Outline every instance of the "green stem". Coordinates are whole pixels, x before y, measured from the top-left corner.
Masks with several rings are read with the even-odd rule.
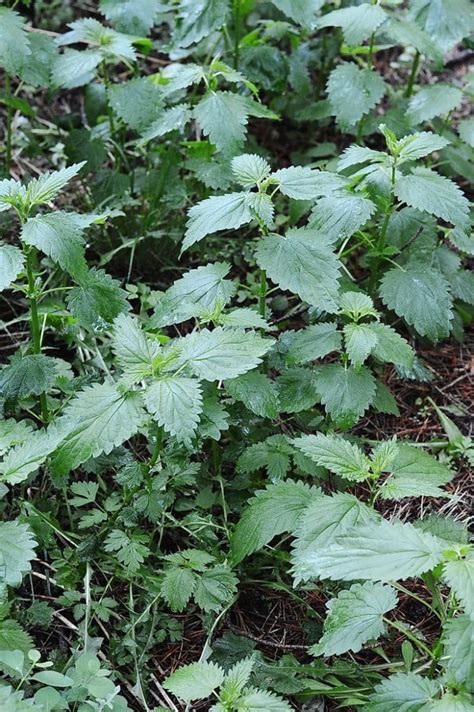
[[[419,640],[408,630],[403,626],[389,619],[384,616],[383,618],[384,622],[395,629],[401,633],[409,640],[415,644],[419,649],[425,653],[432,659],[434,658],[432,651],[423,643]]]
[[[30,305],[30,328],[33,354],[41,354],[41,335],[39,323],[37,295],[35,282],[34,267],[36,260],[36,252],[35,248],[30,248],[27,254],[26,267],[28,286],[28,297]],[[43,422],[47,423],[49,419],[48,407],[47,403],[46,394],[43,392],[40,396],[40,402]]]
[[[259,302],[259,312],[261,317],[265,319],[266,317],[266,304],[267,288],[266,271],[262,269],[260,272],[260,279]]]
[[[241,25],[240,0],[234,0],[233,6],[234,24],[234,56],[233,60],[234,68],[238,70],[239,63],[240,43]]]
[[[405,92],[405,97],[410,98],[412,94],[413,90],[414,84],[418,70],[420,59],[420,51],[416,50],[413,60],[409,78],[407,86]]]
[[[158,460],[161,450],[163,438],[163,429],[157,425],[155,436],[155,442],[151,457],[149,463],[149,471],[154,467]]]
[[[369,294],[373,294],[378,281],[381,261],[381,255],[384,249],[386,236],[390,220],[394,210],[394,190],[396,175],[396,159],[395,157],[392,166],[390,195],[388,204],[385,212],[383,224],[378,238],[376,244],[377,255],[373,265],[368,285]]]
[[[85,599],[85,607],[84,630],[84,653],[87,653],[88,650],[89,638],[88,632],[90,620],[91,604],[90,582],[91,578],[91,571],[89,561],[86,564],[86,574],[84,579]]]
[[[6,145],[5,168],[5,174],[9,176],[12,158],[12,109],[9,100],[11,96],[11,80],[9,74],[5,72],[5,87],[6,109]]]

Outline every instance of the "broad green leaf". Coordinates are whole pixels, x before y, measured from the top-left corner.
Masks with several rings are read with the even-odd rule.
[[[303,435],[293,441],[294,445],[317,464],[346,479],[353,481],[359,481],[367,479],[370,474],[370,461],[358,447],[342,437],[319,433],[315,435]]]
[[[308,487],[301,482],[288,480],[267,486],[265,490],[258,491],[248,504],[235,528],[231,541],[231,552],[233,561],[237,563],[253,552],[265,546],[276,536],[294,529],[298,520],[310,502],[313,495]]]
[[[285,355],[285,359],[288,365],[297,365],[307,363],[322,358],[332,352],[337,351],[341,348],[342,338],[341,333],[337,330],[337,326],[336,322],[327,322],[312,325],[302,330],[295,332],[290,332],[290,338],[287,351]]]
[[[417,22],[441,49],[444,55],[472,31],[473,23],[472,7],[467,0],[437,0],[433,3],[428,0],[414,0],[410,5],[409,17]]]
[[[134,38],[128,35],[120,33],[102,24],[94,18],[90,17],[86,17],[74,21],[69,24],[69,31],[61,35],[57,40],[57,44],[61,46],[70,44],[83,43],[97,47],[101,55],[101,59],[108,61],[119,61],[128,60],[132,62],[136,60],[136,53],[133,44]]]
[[[253,657],[250,657],[239,661],[227,672],[224,684],[222,686],[222,692],[223,692],[233,699],[239,695],[249,680],[256,662]]]
[[[68,404],[60,421],[67,433],[65,437],[54,454],[52,462],[54,470],[59,474],[65,474],[91,458],[103,453],[107,454],[135,434],[143,423],[145,416],[140,393],[121,394],[113,383],[103,384],[95,384],[84,389]]]
[[[153,362],[160,351],[159,343],[147,337],[140,327],[136,319],[127,314],[120,314],[114,323],[113,347],[118,366],[124,371],[120,381],[130,386],[138,382],[153,373]]]
[[[163,111],[157,119],[143,131],[139,144],[145,143],[155,138],[161,137],[170,132],[176,130],[182,131],[184,127],[191,117],[191,112],[188,104],[179,104],[179,105],[171,107]]]
[[[167,97],[177,92],[187,88],[195,84],[200,84],[206,76],[203,66],[190,62],[185,64],[177,63],[173,63],[165,67],[160,74],[160,80],[167,83],[160,83],[160,90],[163,96]]]
[[[209,137],[210,142],[216,146],[217,150],[229,153],[235,152],[243,143],[246,133],[246,127],[250,113],[248,102],[245,97],[231,92],[218,91],[209,93],[195,106],[194,115],[205,136]]]
[[[465,614],[449,620],[445,625],[443,638],[445,650],[445,654],[449,657],[446,667],[453,676],[455,680],[466,685],[466,689],[470,692],[474,692],[474,619],[470,616]]]
[[[472,305],[474,304],[474,274],[472,271],[464,270],[457,270],[457,271],[447,276],[450,282],[452,294],[454,298],[465,302]]]
[[[385,84],[382,78],[373,70],[366,68],[361,69],[354,63],[347,62],[339,65],[330,74],[327,85],[328,98],[331,106],[332,112],[336,117],[337,121],[341,128],[348,129],[356,124],[359,120],[379,103],[385,92]]]
[[[458,129],[459,135],[463,141],[465,141],[470,147],[474,148],[474,117],[460,121],[458,125]]]
[[[224,565],[218,565],[198,575],[196,585],[193,596],[196,603],[200,608],[206,612],[219,612],[226,604],[230,603],[237,590],[238,580],[229,567]]]
[[[9,288],[11,284],[15,281],[18,276],[22,271],[24,266],[25,260],[23,253],[16,246],[5,244],[0,246],[0,291]]]
[[[164,687],[178,697],[186,701],[191,701],[196,699],[207,698],[223,683],[225,675],[223,670],[217,665],[211,662],[196,662],[179,668],[164,681]]]
[[[219,196],[213,196],[199,203],[190,209],[186,232],[182,247],[182,252],[192,245],[201,240],[207,235],[222,230],[236,229],[244,224],[251,222],[253,215],[250,208],[250,193],[240,192]]]
[[[370,457],[372,470],[378,475],[381,473],[394,469],[394,461],[400,456],[400,447],[395,437],[390,440],[380,442],[372,449]]]
[[[152,327],[162,327],[181,322],[206,313],[213,313],[216,309],[225,306],[235,292],[235,285],[229,280],[225,278],[230,270],[230,264],[221,262],[216,262],[189,271],[180,279],[175,282],[165,293],[158,302],[150,322]]]
[[[236,464],[238,472],[244,472],[249,473],[265,468],[269,477],[274,481],[285,477],[289,470],[290,466],[290,456],[294,454],[294,450],[287,438],[283,435],[278,434],[269,437],[265,440],[254,444],[247,447],[239,457]]]
[[[198,42],[220,28],[225,23],[230,9],[228,0],[181,0],[179,8],[179,13],[180,21],[173,38],[174,43],[180,47],[188,47],[193,44]]]
[[[386,306],[393,310],[397,315],[405,319],[408,324],[412,325],[421,336],[426,336],[431,340],[436,342],[450,333],[453,315],[452,308],[452,298],[449,291],[449,285],[442,273],[422,265],[415,264],[402,271],[399,267],[391,269],[383,277],[379,291],[381,297]]]
[[[163,599],[167,602],[172,611],[177,612],[183,611],[187,605],[194,591],[197,582],[197,578],[194,572],[190,568],[173,567],[165,571],[161,585],[160,594]]]
[[[371,324],[360,324],[350,323],[344,326],[345,349],[353,366],[359,368],[365,362],[368,357],[374,350],[378,343],[378,339],[377,335],[371,328]]]
[[[392,475],[384,481],[381,490],[381,497],[388,499],[399,499],[410,496],[445,496],[446,493],[438,488],[452,479],[453,473],[447,466],[439,462],[430,455],[419,448],[405,444],[399,444],[397,448],[397,456],[391,468]]]
[[[378,317],[378,313],[374,306],[373,300],[367,295],[361,292],[349,291],[341,293],[340,300],[340,313],[350,317],[354,321],[358,321],[362,318],[370,316],[374,317]]]
[[[33,430],[31,422],[25,419],[20,420],[9,419],[5,420],[2,420],[0,428],[0,454],[2,454],[11,448],[28,440],[34,431]]]
[[[278,170],[271,174],[271,178],[278,181],[280,192],[293,199],[300,200],[311,200],[343,187],[347,184],[347,179],[337,174],[326,171],[322,171],[303,166],[292,166]]]
[[[410,100],[408,108],[408,112],[410,117],[414,123],[423,123],[437,116],[443,116],[447,114],[457,107],[461,102],[463,97],[463,92],[456,87],[441,83],[427,86],[419,90]]]
[[[467,528],[467,524],[455,519],[451,516],[445,516],[433,513],[431,513],[416,521],[414,525],[438,537],[447,541],[451,544],[467,544],[469,539],[469,534]]]
[[[53,172],[47,172],[29,182],[27,187],[26,196],[26,201],[30,206],[34,206],[47,203],[55,198],[60,192],[64,186],[68,184],[71,179],[76,176],[84,165],[84,161]],[[86,222],[87,218],[83,217]]]
[[[250,188],[258,184],[269,176],[271,169],[267,161],[261,157],[255,154],[243,154],[232,159],[231,168],[235,178],[244,188]]]
[[[464,692],[457,692],[455,693],[449,693],[445,694],[438,700],[430,704],[429,709],[428,707],[429,712],[473,712],[472,696]]]
[[[360,146],[356,144],[352,144],[343,151],[338,161],[337,167],[339,171],[343,171],[348,168],[352,168],[361,164],[369,163],[385,163],[387,159],[387,154],[378,150],[371,149],[366,146]]]
[[[413,712],[419,712],[432,701],[439,692],[440,688],[439,683],[426,677],[410,672],[408,673],[396,673],[375,686],[375,690],[369,697],[369,702],[366,706],[367,712]]]
[[[371,352],[373,356],[381,361],[397,364],[410,368],[413,363],[415,353],[406,340],[402,337],[390,326],[380,323],[373,323],[369,325],[371,332],[377,336],[377,341]]]
[[[30,561],[35,557],[35,553],[34,549],[37,544],[30,528],[27,524],[21,524],[16,520],[14,521],[6,521],[0,522],[0,581],[9,586],[18,586],[21,582],[24,574],[31,570]]]
[[[339,27],[342,29],[345,43],[351,46],[355,46],[359,45],[373,34],[387,18],[387,15],[380,5],[376,5],[367,3],[362,4],[333,11],[326,14],[318,21],[318,28],[331,27]]]
[[[218,318],[212,320],[218,322],[220,325],[239,328],[250,328],[261,329],[266,331],[271,330],[271,328],[267,321],[254,309],[249,307],[242,307],[233,309],[225,313],[221,313]]]
[[[179,341],[180,354],[177,366],[186,364],[193,373],[204,380],[213,381],[231,379],[251,370],[261,363],[263,356],[268,352],[272,345],[272,341],[263,338],[258,334],[238,329],[227,329],[218,326],[212,332],[207,329],[203,329],[190,334]]]
[[[1,654],[7,651],[14,651],[26,654],[33,648],[33,642],[31,637],[22,627],[18,622],[12,619],[8,619],[0,621],[0,648]],[[22,674],[23,670],[23,666],[21,666],[22,669],[18,671]],[[5,658],[3,658],[3,662],[5,662]]]
[[[144,398],[147,408],[159,424],[169,433],[181,441],[188,441],[194,436],[202,410],[202,393],[200,384],[197,380],[183,376],[171,376],[153,382],[145,391]]]
[[[358,371],[352,367],[345,367],[341,364],[336,363],[324,365],[318,369],[317,382],[317,387],[321,396],[321,400],[332,419],[341,424],[352,424],[361,416],[371,404],[375,396],[376,386],[375,379],[369,368],[361,367]]]
[[[342,580],[396,581],[419,575],[431,570],[442,560],[445,543],[430,534],[422,532],[410,524],[394,521],[381,520],[380,522],[359,525],[341,536],[336,537],[336,542],[316,554],[313,561],[315,572],[321,579]]]
[[[31,52],[29,39],[29,35],[26,31],[24,18],[18,13],[7,7],[0,7],[0,64],[9,74],[14,75],[19,73]]]
[[[375,211],[375,204],[370,200],[346,191],[339,190],[329,197],[323,197],[317,201],[310,216],[309,227],[314,228],[334,241],[351,236],[357,230],[365,225]]]
[[[474,556],[471,555],[464,559],[451,560],[445,563],[443,571],[443,575],[444,579],[448,584],[459,601],[464,607],[466,614],[474,616]]]
[[[411,174],[399,177],[395,183],[394,191],[397,197],[408,205],[433,215],[455,225],[464,227],[468,224],[469,206],[468,200],[454,182],[429,169],[422,167],[417,167],[412,170]]]
[[[309,28],[314,28],[316,21],[316,13],[320,10],[324,3],[324,0],[271,0],[274,5],[284,14],[299,24]]]
[[[219,401],[216,393],[204,397],[203,402],[203,409],[198,429],[199,436],[204,439],[209,438],[219,441],[221,437],[221,433],[229,429],[229,415],[225,409]]]
[[[400,414],[396,400],[387,386],[380,381],[376,381],[376,391],[373,402],[371,404],[376,412],[389,414],[399,416]]]
[[[51,76],[53,84],[58,87],[70,89],[89,84],[94,79],[97,69],[103,58],[102,53],[98,50],[79,51],[72,49],[66,49],[63,53],[57,56],[53,64]]]
[[[117,559],[124,567],[129,575],[132,575],[138,571],[141,565],[150,553],[150,549],[145,544],[150,541],[146,534],[142,534],[134,533],[130,536],[121,530],[113,529],[108,535],[104,543],[104,550],[110,553],[114,553]]]
[[[53,426],[46,430],[39,430],[34,432],[22,443],[10,449],[0,464],[0,480],[12,484],[16,484],[23,481],[42,464],[58,445],[65,434]]]
[[[128,310],[128,304],[125,291],[120,287],[119,282],[104,271],[92,269],[80,281],[80,285],[71,290],[66,298],[69,309],[81,324],[96,330],[102,330],[110,326],[118,315]]]
[[[256,372],[249,372],[234,379],[226,382],[225,387],[228,394],[233,398],[242,402],[251,411],[257,415],[274,419],[278,416],[279,408],[278,386],[273,381],[264,374]]]
[[[347,590],[341,591],[336,598],[331,599],[327,604],[328,614],[324,624],[324,634],[318,643],[310,648],[310,653],[323,656],[339,655],[348,651],[358,652],[366,642],[372,639],[376,639],[385,632],[384,614],[396,607],[397,603],[397,596],[393,587],[368,581],[363,584],[354,584]]]
[[[70,677],[56,671],[52,670],[43,670],[32,675],[31,679],[32,679],[45,685],[62,688],[70,687],[73,685],[73,681]]]
[[[21,399],[33,395],[38,395],[48,390],[55,382],[58,374],[56,368],[56,360],[41,354],[32,354],[24,356],[20,354],[16,354],[11,360],[10,364],[4,367],[0,372],[0,396],[6,399]]]
[[[443,58],[443,54],[440,48],[434,40],[417,24],[402,17],[392,17],[389,22],[384,28],[384,32],[391,38],[392,38],[399,44],[412,47],[428,57],[441,63]]]
[[[289,703],[285,701],[274,693],[250,687],[245,689],[238,702],[240,709],[250,712],[292,712],[292,708]],[[280,3],[295,2],[295,0],[271,0]],[[296,0],[302,2],[307,0]]]
[[[320,496],[312,502],[307,502],[307,508],[299,519],[295,528],[295,534],[296,538],[292,554],[293,572],[296,582],[308,580],[315,577],[318,573],[314,566],[313,559],[317,558],[318,554],[334,543],[336,537],[346,532],[359,523],[364,523],[378,520],[379,516],[370,508],[352,495],[344,493],[338,493],[331,496]]]
[[[402,163],[418,159],[428,155],[435,151],[439,151],[449,145],[450,141],[441,136],[435,134],[431,132],[427,131],[412,134],[401,139],[397,142],[398,158],[397,162],[399,166]]]
[[[303,368],[292,367],[287,369],[278,377],[277,382],[279,390],[280,408],[281,412],[292,413],[300,412],[308,409],[315,405],[319,401],[318,382],[315,371]]]
[[[142,35],[147,35],[153,25],[156,14],[163,9],[163,3],[159,0],[100,0],[100,11],[114,26],[119,31],[131,34]]]
[[[328,239],[316,231],[309,229],[290,229],[284,237],[273,234],[266,236],[259,241],[256,251],[256,259],[259,266],[267,272],[269,278],[283,289],[297,294],[306,302],[323,310],[335,311],[337,302],[339,271],[340,263],[336,256]]]
[[[107,95],[110,104],[114,112],[132,129],[141,132],[148,128],[153,122],[159,119],[163,109],[163,95],[158,85],[143,76],[128,81],[111,85],[108,90]]]

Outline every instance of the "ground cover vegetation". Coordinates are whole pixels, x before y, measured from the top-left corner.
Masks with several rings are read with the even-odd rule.
[[[468,68],[473,12],[468,0],[384,0],[377,2],[306,0],[115,0],[52,2],[11,0],[0,5],[1,136],[0,235],[1,338],[0,343],[0,707],[4,712],[212,710],[216,712],[367,710],[374,712],[462,712],[474,709],[474,551],[469,539],[469,469],[474,456],[467,420],[468,378],[467,348],[474,295],[468,190],[473,173],[474,121],[469,115],[474,79]]]

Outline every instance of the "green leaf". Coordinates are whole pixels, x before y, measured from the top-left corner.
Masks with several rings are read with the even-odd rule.
[[[293,440],[294,445],[317,464],[346,479],[353,481],[359,481],[367,479],[370,474],[370,462],[360,448],[340,436],[319,434],[315,435],[305,435]]]
[[[160,592],[161,596],[167,603],[173,612],[182,612],[186,607],[194,591],[195,586],[197,582],[197,577],[191,569],[179,567],[173,567],[165,572],[162,582]]]
[[[32,354],[25,356],[17,353],[12,359],[9,365],[5,366],[0,372],[0,396],[6,399],[21,399],[33,395],[39,395],[50,389],[56,380],[58,375],[56,368],[56,360],[41,354]]]
[[[88,84],[94,79],[97,69],[103,58],[102,53],[98,50],[79,51],[72,49],[66,49],[62,54],[57,56],[53,64],[51,75],[53,84],[58,87],[70,89],[82,86]]]
[[[384,520],[374,523],[359,525],[348,532],[336,538],[336,542],[315,555],[313,562],[315,572],[321,579],[348,580],[396,581],[419,575],[431,570],[442,560],[445,543],[429,534],[421,532],[412,525],[395,520],[391,522]]]
[[[80,281],[80,286],[74,288],[68,292],[67,303],[71,312],[81,324],[96,330],[102,330],[109,327],[120,313],[127,311],[128,305],[125,291],[119,287],[119,282],[102,270],[91,269]]]
[[[200,421],[198,431],[201,438],[211,438],[217,441],[221,438],[221,432],[229,429],[229,415],[218,399],[216,394],[211,394],[210,396],[206,396],[203,401],[203,410]]]
[[[399,364],[407,368],[411,368],[414,359],[415,353],[406,340],[402,337],[391,327],[381,323],[373,323],[369,325],[371,331],[377,336],[377,341],[371,352],[373,356],[381,361],[395,364]]]
[[[53,426],[46,431],[42,430],[33,432],[30,437],[21,444],[9,450],[0,465],[1,480],[12,484],[16,484],[23,481],[42,464],[63,438],[64,434]]]
[[[235,179],[245,188],[250,188],[258,184],[269,176],[271,169],[267,161],[261,157],[255,154],[243,154],[232,159],[231,168]]]
[[[388,499],[400,499],[404,497],[423,496],[442,496],[446,494],[438,488],[452,479],[453,474],[447,467],[419,448],[405,444],[399,444],[396,460],[391,468],[392,476],[385,480],[380,491],[382,497]]]
[[[349,192],[340,190],[329,197],[324,197],[317,201],[310,216],[309,227],[317,230],[328,237],[333,241],[351,236],[357,230],[364,226],[375,211],[375,205],[372,201]]]
[[[6,7],[0,7],[0,63],[10,75],[14,75],[20,73],[25,61],[31,52],[28,33],[26,31],[24,19],[20,14]]]
[[[458,125],[458,130],[460,138],[468,144],[472,148],[474,148],[474,117],[460,121]]]
[[[17,421],[13,419],[2,420],[0,434],[0,454],[2,454],[14,446],[22,443],[29,439],[33,432],[34,432],[30,421],[24,419]]]
[[[36,673],[30,678],[45,685],[62,688],[71,687],[74,683],[73,679],[61,673],[57,672],[53,670],[44,670]]]
[[[293,572],[296,583],[313,578],[317,575],[313,562],[319,553],[334,543],[336,537],[352,529],[356,524],[377,521],[379,517],[373,510],[352,495],[344,493],[338,493],[331,496],[322,495],[307,503],[307,508],[298,521],[295,532],[296,538],[292,554]]]
[[[387,386],[380,381],[376,381],[376,391],[374,399],[371,405],[378,412],[399,416],[400,414],[396,400]]]
[[[230,270],[230,265],[226,263],[216,262],[189,271],[180,279],[175,282],[165,293],[158,302],[150,322],[151,327],[164,327],[199,316],[205,313],[213,313],[216,309],[221,308],[228,302],[235,292],[235,286],[231,281],[225,278]]]
[[[315,371],[307,369],[294,367],[286,370],[280,375],[277,381],[279,390],[280,406],[281,412],[292,413],[300,412],[312,407],[315,403],[319,402],[318,382]]]
[[[309,28],[314,28],[316,21],[316,13],[320,10],[324,3],[324,0],[271,0],[274,5],[284,14],[299,24]]]
[[[456,87],[441,83],[424,87],[417,92],[410,100],[408,107],[409,116],[414,123],[422,123],[431,119],[437,116],[445,116],[454,109],[461,103],[463,96],[463,92]]]
[[[382,78],[375,72],[367,68],[360,69],[355,63],[343,63],[336,67],[330,74],[327,85],[327,91],[332,111],[342,129],[348,129],[353,126],[366,114],[378,104],[385,92],[385,84]]]
[[[351,323],[344,326],[345,348],[350,360],[354,367],[359,368],[374,350],[378,342],[377,334],[373,332],[370,324],[359,324]]]
[[[252,673],[255,663],[254,657],[250,657],[239,661],[234,665],[231,668],[226,674],[225,682],[222,686],[221,694],[224,693],[229,696],[229,699],[234,699],[240,695],[243,689],[248,682]]]
[[[368,581],[363,584],[354,584],[347,590],[341,591],[336,598],[330,600],[327,604],[328,614],[324,624],[324,633],[318,644],[311,647],[309,652],[314,655],[339,655],[348,651],[358,652],[368,640],[376,639],[385,632],[383,615],[397,606],[397,596],[393,587]]]
[[[428,57],[435,60],[440,64],[443,58],[443,54],[440,48],[420,26],[402,17],[400,19],[392,17],[389,23],[384,27],[384,31],[389,37],[394,39],[399,44],[412,47]]]
[[[247,712],[292,712],[292,707],[280,697],[273,692],[252,688],[246,688],[238,701],[239,707]],[[295,0],[272,0],[274,2],[279,4],[291,2],[294,4]],[[296,0],[300,2],[307,0]]]
[[[31,636],[27,633],[24,630],[18,622],[12,619],[8,619],[0,621],[0,650],[2,655],[6,651],[14,651],[26,654],[33,648],[33,642]],[[21,665],[21,669],[19,671],[22,675],[23,669],[23,665]],[[5,662],[5,657],[2,661]]]
[[[194,593],[194,599],[197,605],[206,612],[219,612],[226,604],[230,603],[237,590],[238,579],[227,566],[220,565],[206,571],[198,575],[197,581]]]
[[[25,259],[23,253],[16,246],[4,244],[6,245],[0,245],[0,292],[8,288],[16,279],[23,270]]]
[[[71,505],[79,507],[94,503],[96,499],[99,488],[99,484],[95,482],[79,481],[71,484],[71,492],[76,496],[69,500]]]
[[[60,425],[65,428],[67,434],[53,456],[52,465],[57,474],[65,474],[91,458],[103,453],[107,454],[134,435],[143,423],[145,418],[141,397],[139,393],[121,394],[114,384],[104,383],[90,386],[81,391],[67,406],[60,420]]]
[[[178,697],[187,702],[197,699],[207,698],[223,683],[225,675],[223,670],[217,665],[211,662],[197,662],[179,668],[164,681],[164,687]]]
[[[449,145],[450,141],[429,131],[428,131],[415,133],[405,137],[397,141],[398,158],[397,163],[400,164],[421,158],[430,154],[435,151],[439,151]]]
[[[199,203],[190,209],[186,232],[182,247],[182,252],[209,234],[223,230],[236,229],[244,224],[251,222],[253,217],[250,207],[250,194],[243,192],[217,196],[213,196]]]
[[[395,183],[394,191],[397,197],[408,205],[433,215],[455,225],[463,227],[468,225],[469,205],[468,200],[456,184],[447,178],[438,174],[431,170],[423,167],[418,167],[413,169],[411,174],[399,177]]]
[[[173,38],[175,44],[180,47],[189,47],[190,45],[198,42],[220,28],[225,22],[227,18],[229,10],[229,4],[228,0],[182,0],[179,7],[179,13],[180,21]]]
[[[290,365],[307,363],[323,357],[334,351],[340,350],[342,341],[341,333],[337,329],[337,322],[326,322],[312,325],[302,330],[295,332],[289,332],[290,339],[285,357],[286,362]]]
[[[341,424],[351,424],[361,417],[372,402],[375,396],[376,388],[375,378],[369,369],[365,367],[356,370],[352,367],[345,367],[341,364],[336,363],[324,365],[318,369],[317,386],[321,399],[332,419]]]
[[[409,673],[398,673],[389,677],[375,687],[375,692],[369,696],[369,702],[366,706],[367,712],[410,712],[419,712],[438,695],[440,687],[436,681],[411,672]]]
[[[57,39],[57,44],[61,46],[70,44],[83,43],[97,47],[102,59],[108,61],[121,61],[128,60],[132,62],[136,61],[136,53],[132,43],[136,38],[118,32],[102,24],[94,18],[90,17],[86,17],[76,20],[69,24],[70,30]]]
[[[187,122],[191,119],[191,112],[188,104],[180,104],[179,105],[171,107],[163,111],[157,119],[144,130],[139,143],[143,144],[155,138],[161,137],[170,132],[176,130],[182,131]]]
[[[145,77],[138,77],[122,83],[111,85],[107,92],[109,102],[113,110],[124,122],[131,129],[142,132],[161,116],[163,105],[163,95],[159,86]]]
[[[474,621],[471,616],[466,614],[451,619],[445,624],[443,637],[445,652],[449,659],[446,665],[447,670],[451,673],[455,680],[460,683],[464,683],[469,692],[474,692]]]
[[[337,303],[339,271],[340,263],[333,251],[328,238],[310,229],[290,229],[284,237],[272,234],[266,236],[257,243],[256,259],[259,266],[266,271],[269,278],[283,289],[297,294],[306,302],[323,310],[335,311]]]
[[[472,702],[472,696],[467,693],[461,692],[457,692],[455,693],[448,693],[444,695],[438,700],[432,703],[429,708],[429,712],[472,712],[473,708]]]
[[[64,186],[68,184],[71,179],[76,176],[84,165],[84,161],[53,172],[48,172],[30,181],[27,187],[26,197],[26,201],[30,206],[34,206],[50,202],[58,195]]]
[[[238,329],[227,329],[217,326],[212,332],[207,329],[194,332],[179,340],[180,355],[176,366],[187,364],[192,372],[200,378],[210,381],[232,379],[254,368],[261,363],[263,357],[272,346],[272,341],[263,338],[258,334]]]
[[[234,379],[226,382],[225,387],[228,394],[233,398],[242,402],[251,411],[257,415],[264,417],[275,419],[277,417],[279,410],[278,388],[274,381],[270,380],[266,375],[256,372],[249,372]]]
[[[0,522],[0,581],[9,586],[18,586],[21,582],[24,574],[31,570],[30,562],[35,556],[34,548],[37,544],[30,528],[27,524],[21,524],[17,520],[13,521],[6,521]]]
[[[238,563],[250,554],[265,546],[276,536],[294,529],[299,518],[310,502],[311,490],[301,482],[287,481],[270,485],[264,490],[258,491],[244,511],[234,531],[231,541],[231,553],[234,563]]]
[[[153,373],[153,362],[160,352],[160,347],[159,343],[146,336],[138,324],[136,319],[127,314],[120,314],[114,322],[114,328],[113,347],[117,363],[124,373],[121,378],[121,382],[131,386]]]
[[[435,342],[449,335],[451,328],[451,321],[453,317],[451,296],[448,283],[441,272],[431,269],[424,265],[413,264],[403,271],[398,268],[391,269],[383,277],[379,291],[381,297],[386,306],[393,310],[397,315],[405,319],[407,323],[413,326],[420,335],[425,336]]]
[[[266,331],[271,330],[271,328],[267,321],[254,309],[250,307],[234,308],[226,313],[221,313],[217,319],[213,319],[213,321],[217,321],[220,325],[241,328],[250,328],[261,329]]]
[[[104,545],[105,551],[115,553],[117,559],[125,568],[129,575],[137,572],[147,556],[150,554],[150,550],[144,543],[149,541],[148,535],[134,533],[132,537],[120,530],[114,529],[108,535]]]
[[[115,27],[119,31],[131,34],[140,35],[147,35],[153,26],[156,14],[164,7],[159,0],[100,0],[100,11]]]
[[[434,535],[447,541],[451,544],[468,544],[469,534],[467,530],[467,524],[455,519],[451,516],[444,516],[433,513],[431,513],[416,521],[414,525]]]
[[[463,559],[452,560],[445,563],[443,571],[443,575],[444,579],[450,587],[458,600],[464,606],[466,614],[474,616],[474,555]]]
[[[265,467],[270,478],[277,479],[285,477],[290,467],[290,455],[294,454],[294,450],[284,435],[277,434],[272,436],[261,442],[252,445],[246,448],[237,460],[237,471],[249,473]]]
[[[280,192],[290,198],[297,200],[311,200],[343,187],[347,184],[347,179],[335,173],[328,172],[301,166],[289,166],[291,167],[281,169],[271,174],[271,178],[278,181]]]
[[[174,375],[154,382],[146,389],[144,396],[146,407],[158,423],[169,433],[181,441],[188,441],[194,436],[202,410],[202,394],[201,387],[198,381],[187,377]]]
[[[349,291],[341,293],[340,300],[340,313],[349,317],[354,321],[358,321],[362,318],[370,316],[378,317],[378,313],[375,309],[373,301],[369,296],[361,292]]]
[[[421,26],[445,54],[471,32],[473,25],[472,10],[469,2],[465,0],[438,0],[434,3],[430,3],[425,0],[416,0],[412,5],[409,17],[417,21]]]
[[[326,14],[318,21],[318,28],[331,27],[339,27],[342,29],[345,43],[351,46],[355,46],[359,45],[373,34],[387,18],[387,14],[380,6],[366,3],[333,11]]]
[[[245,97],[231,92],[218,91],[209,93],[194,107],[194,116],[202,130],[204,135],[209,137],[210,142],[216,146],[217,150],[232,153],[238,150],[245,138],[248,117],[251,113],[249,104]]]

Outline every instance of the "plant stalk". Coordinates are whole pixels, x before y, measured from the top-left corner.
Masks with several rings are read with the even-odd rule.
[[[266,270],[260,270],[260,278],[259,301],[258,299],[259,305],[259,312],[261,317],[265,319],[266,317],[266,305],[267,287]]]
[[[420,52],[416,49],[415,55],[413,59],[412,65],[408,82],[405,92],[405,97],[410,98],[413,92],[414,84],[418,70],[419,66],[420,58]]]
[[[38,307],[37,294],[35,282],[34,267],[36,260],[36,252],[35,248],[30,248],[27,255],[26,267],[28,286],[28,296],[30,307],[30,329],[33,353],[36,354],[41,354],[41,336],[38,313]],[[42,393],[39,397],[42,415],[42,419],[45,424],[49,421],[49,415],[46,394]]]
[[[7,177],[10,173],[12,158],[12,109],[9,100],[11,96],[11,80],[9,74],[5,71],[5,87],[6,109],[6,136],[5,173]]]

